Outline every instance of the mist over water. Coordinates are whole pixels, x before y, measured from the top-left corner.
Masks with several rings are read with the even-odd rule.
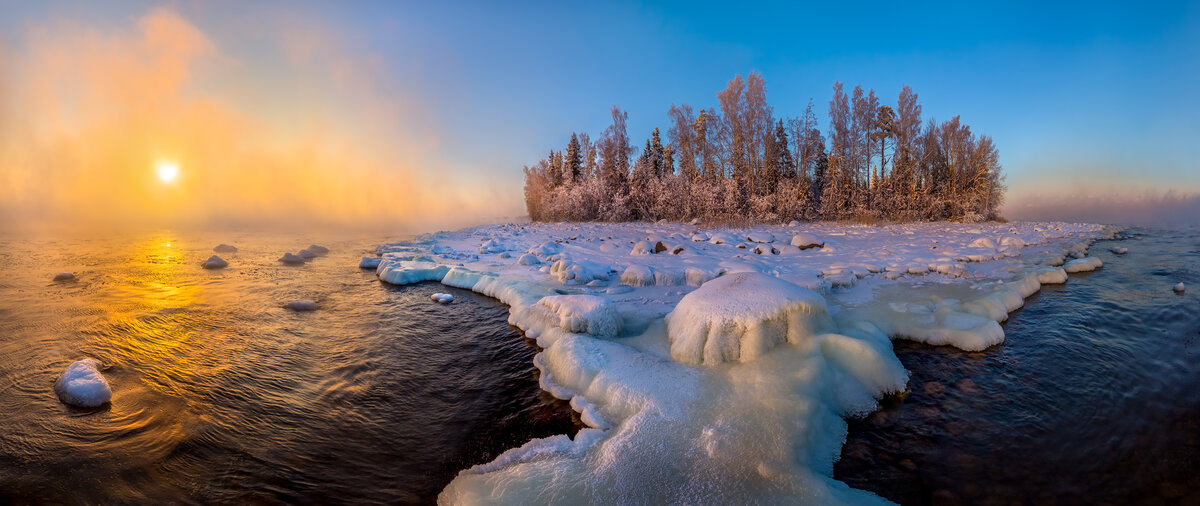
[[[87,241],[0,236],[0,400],[0,503],[169,503],[320,502],[429,503],[459,470],[484,462],[535,437],[574,432],[579,424],[567,405],[540,391],[532,359],[537,347],[507,324],[507,308],[496,301],[441,285],[386,286],[356,264],[382,237],[326,241],[318,236],[280,236],[255,232],[204,236],[165,232]],[[73,361],[88,357],[99,359],[114,393],[111,403],[93,411],[60,404],[52,388],[58,375]],[[285,266],[275,259],[316,242],[333,251],[302,266]],[[211,271],[199,267],[219,242],[234,243],[240,251],[221,255],[230,267]],[[316,312],[292,312],[282,305],[301,298],[317,302]],[[440,306],[428,299],[435,290],[454,293],[455,303]],[[76,282],[51,282],[59,271],[73,271]]]

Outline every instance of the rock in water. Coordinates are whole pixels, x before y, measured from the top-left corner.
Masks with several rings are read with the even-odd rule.
[[[319,256],[323,256],[329,253],[329,249],[320,245],[312,244],[306,249],[314,253]]]
[[[445,304],[453,301],[454,299],[453,295],[445,293],[435,293],[431,295],[431,300],[440,303]]]
[[[202,263],[202,267],[206,269],[218,269],[223,268],[228,266],[227,262],[216,255],[214,255]]]
[[[77,279],[74,274],[69,272],[63,272],[55,275],[52,281],[69,281]]]
[[[278,261],[288,264],[302,264],[306,261],[304,258],[295,254],[288,252],[283,255]]]
[[[1174,286],[1173,290],[1177,293],[1184,293],[1186,289],[1184,284],[1183,282],[1179,282],[1178,284]]]
[[[298,300],[296,301],[292,301],[286,304],[285,307],[292,310],[297,311],[315,311],[318,307],[316,303],[312,301],[306,300]]]
[[[235,253],[239,250],[235,246],[223,243],[213,248],[213,251],[217,253]]]
[[[308,249],[303,249],[298,252],[298,256],[299,256],[306,260],[315,258],[320,255],[315,252]]]
[[[89,358],[73,362],[62,374],[55,384],[55,391],[62,402],[70,405],[84,407],[97,407],[111,400],[112,393],[109,385],[99,370],[100,361]]]

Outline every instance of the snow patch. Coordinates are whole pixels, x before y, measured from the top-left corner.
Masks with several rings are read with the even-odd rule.
[[[112,394],[111,388],[99,369],[101,363],[95,359],[87,358],[72,363],[60,376],[55,384],[55,391],[61,401],[70,405],[84,407],[98,407],[111,400]]]

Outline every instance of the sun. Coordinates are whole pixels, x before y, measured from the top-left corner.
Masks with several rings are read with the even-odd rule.
[[[160,161],[157,165],[156,172],[157,170],[157,175],[161,182],[166,183],[171,183],[179,176],[179,167],[175,162],[167,161]]]

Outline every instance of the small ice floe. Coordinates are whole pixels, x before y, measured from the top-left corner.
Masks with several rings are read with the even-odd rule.
[[[302,264],[306,261],[304,257],[288,252],[283,255],[278,261],[288,264]]]
[[[1186,288],[1183,282],[1180,282],[1174,286],[1173,289],[1176,293],[1184,293],[1186,289]]]
[[[315,302],[307,300],[298,300],[289,302],[284,306],[287,308],[296,311],[315,311],[318,307]]]
[[[1129,250],[1125,247],[1113,247],[1111,250],[1112,253],[1120,255],[1126,254]]]
[[[383,258],[379,257],[375,257],[363,256],[360,261],[359,266],[362,269],[376,269],[380,264]]]
[[[213,251],[217,253],[235,253],[239,250],[235,246],[223,243],[213,248]]]
[[[793,236],[791,240],[791,245],[803,250],[825,246],[823,242],[822,242],[816,237],[810,234],[805,233],[801,233]]]
[[[201,264],[204,269],[219,269],[227,267],[228,263],[217,255],[213,255],[208,259]]]
[[[95,359],[87,358],[73,363],[64,371],[55,384],[55,391],[61,401],[70,405],[84,407],[97,407],[111,400],[112,393],[109,385],[99,370],[100,362]]]
[[[306,260],[315,258],[320,255],[315,252],[306,248],[299,251],[297,255]]]
[[[430,296],[431,300],[443,304],[451,303],[454,299],[453,295],[445,293],[435,293]]]
[[[329,253],[330,251],[329,249],[320,245],[313,244],[305,248],[309,251],[319,256],[323,256]]]
[[[1098,258],[1094,257],[1084,257],[1067,262],[1063,265],[1063,269],[1068,273],[1089,272],[1102,267],[1103,265],[1102,261]]]
[[[62,272],[54,275],[53,281],[59,282],[62,281],[71,281],[76,279],[75,274],[68,272]]]

